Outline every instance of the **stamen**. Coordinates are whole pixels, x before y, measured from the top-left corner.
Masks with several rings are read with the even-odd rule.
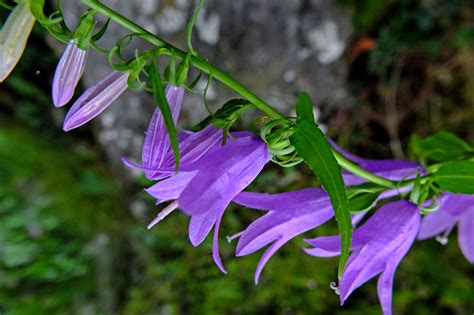
[[[243,233],[243,231],[242,231],[240,232],[239,232],[235,234],[230,236],[226,236],[227,242],[230,243],[235,239],[240,237]]]
[[[161,211],[160,211],[156,217],[147,227],[147,229],[150,229],[155,225],[162,220],[172,212],[176,209],[177,209],[179,205],[177,200],[175,200],[166,207]]]
[[[448,237],[451,232],[453,228],[453,226],[451,226],[451,227],[444,232],[444,233],[437,236],[436,237],[435,239],[441,244],[443,245],[447,245],[449,240],[448,241]]]
[[[336,295],[340,295],[340,288],[338,287],[336,282],[332,282],[330,283],[330,287],[333,291],[334,289],[334,291]]]

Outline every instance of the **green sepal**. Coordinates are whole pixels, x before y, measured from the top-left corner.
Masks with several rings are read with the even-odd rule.
[[[107,20],[104,24],[91,38],[93,42],[95,42],[101,39],[104,35],[110,23],[110,19],[107,19]]]
[[[181,62],[178,67],[176,71],[176,82],[177,86],[181,86],[186,84],[187,79],[190,66],[190,54],[187,54],[186,56]]]
[[[75,38],[77,39],[77,46],[81,49],[85,50],[88,48],[93,36],[93,31],[97,22],[94,18],[95,10],[89,9],[81,18],[79,25],[74,33]]]

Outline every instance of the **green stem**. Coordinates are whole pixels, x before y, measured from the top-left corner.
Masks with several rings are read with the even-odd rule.
[[[333,149],[333,154],[340,166],[357,176],[365,179],[371,182],[387,188],[395,188],[397,187],[396,183],[384,178],[380,177],[361,168],[343,156],[338,152]]]
[[[244,86],[219,69],[212,65],[200,56],[192,55],[190,58],[190,62],[193,66],[216,79],[245,98],[264,113],[275,119],[287,119],[286,117]],[[166,49],[170,55],[183,60],[188,54],[164,40],[153,34],[137,24],[96,0],[82,0],[83,3],[97,12],[109,18],[117,24],[134,33],[139,34],[139,36],[156,46]],[[371,182],[375,183],[387,188],[397,188],[396,183],[371,173],[362,169],[352,162],[347,159],[337,152],[333,150],[334,155],[340,166],[352,173]]]
[[[263,112],[275,119],[285,119],[285,116],[272,107],[259,97],[225,73],[212,65],[201,57],[192,55],[190,58],[190,63],[195,67],[211,76],[224,84],[245,98]],[[96,0],[82,0],[83,3],[97,12],[102,14],[118,24],[134,33],[140,34],[140,36],[152,44],[159,47],[165,48],[169,50],[170,54],[180,59],[184,59],[186,57],[187,53],[156,36],[120,14]]]

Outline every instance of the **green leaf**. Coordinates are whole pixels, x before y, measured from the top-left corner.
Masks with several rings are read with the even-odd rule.
[[[376,205],[376,201],[380,193],[367,192],[365,193],[361,193],[356,195],[349,199],[349,206],[351,213],[360,213],[365,212],[371,209]]]
[[[315,119],[314,118],[312,102],[309,95],[305,92],[301,92],[299,95],[295,105],[297,117],[298,121],[303,120],[305,119],[309,121],[314,121]]]
[[[341,239],[341,253],[338,273],[340,279],[349,255],[350,247],[352,236],[352,229],[349,204],[346,194],[340,168],[332,153],[331,148],[324,134],[313,121],[304,119],[298,122],[295,133],[289,138],[291,143],[299,154],[317,177],[329,195],[332,204],[334,209]]]
[[[157,68],[156,62],[153,60],[151,64],[148,68],[148,71],[151,81],[152,88],[154,92],[154,97],[156,105],[158,106],[163,116],[168,132],[175,159],[175,167],[177,171],[180,163],[180,156],[179,147],[176,128],[173,120],[169,104],[166,98],[165,92],[161,78]]]
[[[434,175],[434,180],[439,186],[443,190],[455,193],[474,194],[474,161],[459,161],[449,162],[442,165]]]
[[[417,159],[424,161],[428,160],[436,162],[445,162],[463,158],[474,152],[474,149],[468,144],[454,134],[444,131],[440,131],[424,139],[420,139],[415,136],[412,139],[410,145],[410,149]]]

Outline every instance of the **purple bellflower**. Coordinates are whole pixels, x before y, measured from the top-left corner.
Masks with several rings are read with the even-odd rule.
[[[462,253],[471,264],[474,264],[474,195],[467,195],[446,193],[441,197],[440,208],[436,211],[428,214],[423,218],[418,237],[419,241],[436,236],[438,241],[443,244],[447,244],[447,236],[458,222],[458,242]]]
[[[225,210],[230,202],[246,187],[254,180],[269,160],[269,153],[265,143],[255,136],[247,134],[241,134],[234,140],[228,141],[226,145],[211,149],[205,154],[191,163],[183,163],[178,173],[157,183],[146,190],[151,195],[161,202],[175,200],[149,225],[149,229],[167,214],[178,207],[191,217],[189,228],[189,237],[193,246],[197,246],[202,243],[214,226],[213,249],[213,258],[216,264],[222,272],[226,273],[219,254],[218,243],[218,235],[220,223]],[[202,152],[203,147],[196,146],[195,150]],[[191,151],[190,158],[194,155],[194,150]],[[209,132],[207,128],[200,132]],[[188,140],[192,136],[188,136],[184,141]]]
[[[127,166],[143,170],[148,179],[160,181],[146,190],[151,195],[157,199],[157,203],[172,201],[168,206],[164,208],[147,227],[151,228],[178,207],[191,216],[189,228],[189,238],[194,247],[202,243],[214,225],[213,258],[219,268],[225,273],[225,269],[221,261],[218,249],[218,233],[221,219],[226,208],[233,198],[252,182],[269,160],[269,153],[264,142],[249,133],[243,132],[232,133],[233,140],[228,140],[226,145],[222,146],[222,130],[218,129],[211,125],[196,133],[185,131],[178,135],[181,162],[179,171],[175,174],[175,159],[161,112],[157,110],[153,115],[148,128],[142,152],[142,166],[123,159]],[[168,86],[165,91],[175,123],[178,118],[184,90],[176,87]]]
[[[241,192],[233,201],[240,205],[256,209],[267,210],[267,213],[249,225],[249,227],[241,233],[236,251],[236,256],[243,256],[248,255],[272,243],[272,244],[265,252],[259,262],[254,277],[255,284],[258,284],[260,274],[265,265],[274,253],[286,243],[293,238],[305,232],[313,229],[327,222],[335,215],[329,198],[327,194],[324,190],[316,188],[309,188],[300,190],[272,195],[248,192]]]
[[[6,79],[19,61],[22,55],[35,21],[34,17],[30,10],[30,5],[28,0],[18,1],[18,5],[13,10],[7,19],[0,31],[0,83]]]
[[[266,214],[252,223],[247,229],[237,235],[240,237],[237,247],[236,256],[242,256],[250,254],[268,245],[273,243],[263,255],[257,267],[254,279],[257,284],[262,270],[266,263],[276,251],[291,239],[305,232],[313,229],[325,223],[333,217],[333,209],[329,197],[322,189],[310,188],[302,190],[272,195],[248,192],[241,192],[233,201],[238,204],[256,209],[269,210]],[[355,162],[361,164],[368,170],[379,170],[379,175],[385,175],[393,180],[401,180],[412,174],[416,174],[417,170],[420,166],[415,163],[403,161],[380,161],[364,159],[351,154],[337,147],[338,151]],[[399,195],[405,189],[391,189],[381,194],[375,202]],[[364,182],[353,174],[345,173],[344,179],[348,185],[359,184]],[[352,216],[352,225],[357,225],[367,213],[361,213]]]
[[[361,226],[354,231],[351,247],[352,252],[350,256],[336,292],[340,295],[341,306],[353,291],[375,276],[381,274],[378,280],[377,291],[384,315],[390,315],[392,310],[392,291],[395,271],[398,265],[410,248],[419,230],[421,215],[417,205],[405,200],[401,200],[384,205]],[[305,249],[306,253],[319,257],[332,257],[340,254],[340,236],[327,236],[306,240],[313,248]]]
[[[159,108],[156,108],[151,119],[145,138],[142,153],[142,164],[145,169],[145,174],[147,178],[152,179],[155,172],[146,170],[147,169],[157,169],[161,167],[170,149],[170,141],[164,119]],[[174,123],[176,124],[179,116],[184,93],[184,87],[177,87],[168,85],[165,90],[166,98],[169,104]]]
[[[71,107],[65,118],[63,126],[63,131],[68,131],[83,125],[94,118],[107,108],[107,107],[125,91],[128,86],[128,72],[122,72],[114,71],[96,83],[82,94]]]
[[[53,102],[56,107],[60,107],[68,103],[71,99],[82,75],[84,70],[87,51],[79,48],[74,41],[69,42],[57,66],[53,80],[52,89],[52,94]]]

